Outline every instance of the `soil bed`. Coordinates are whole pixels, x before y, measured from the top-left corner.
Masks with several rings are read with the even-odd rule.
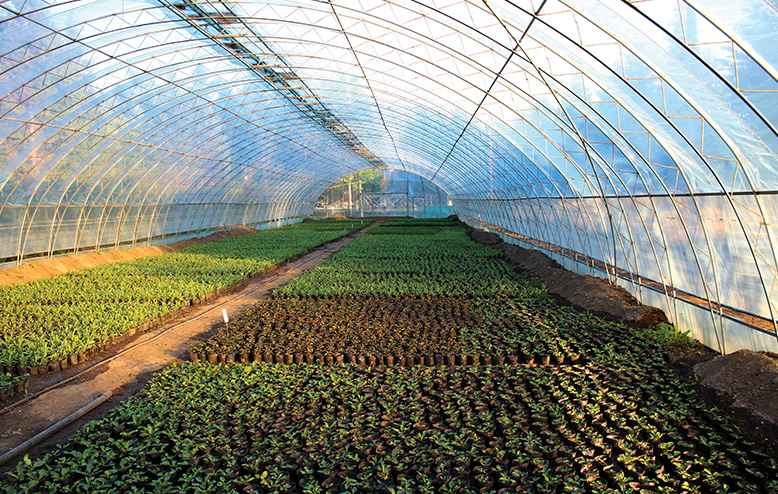
[[[473,229],[469,234],[473,240],[492,247],[504,253],[506,259],[515,265],[541,279],[546,285],[548,293],[573,306],[641,328],[653,326],[659,323],[668,323],[667,317],[660,309],[640,304],[632,295],[623,288],[596,277],[580,275],[562,268],[558,263],[539,251],[526,249],[503,242],[498,234]]]
[[[748,350],[741,350],[731,354],[717,357],[709,361],[697,364],[694,368],[695,373],[702,379],[701,384],[715,390],[733,400],[733,406],[745,408],[778,426],[778,392],[778,358],[763,352],[755,352]]]

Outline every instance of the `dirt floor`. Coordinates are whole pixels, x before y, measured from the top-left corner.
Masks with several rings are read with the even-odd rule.
[[[19,266],[0,270],[0,286],[8,285],[20,282],[31,281],[82,269],[118,262],[129,261],[145,257],[176,251],[192,245],[197,245],[217,240],[239,236],[257,232],[257,230],[250,228],[240,228],[216,232],[205,237],[190,239],[163,246],[153,246],[139,247],[123,250],[117,250],[64,256],[27,262]]]
[[[735,425],[753,442],[761,447],[763,451],[778,458],[778,356],[761,352],[740,351],[725,356],[696,343],[690,348],[676,349],[668,355],[669,363],[683,381],[694,385],[698,395],[708,406],[726,410]],[[549,293],[563,303],[606,317],[623,321],[637,328],[648,327],[668,321],[661,309],[642,305],[623,288],[596,277],[580,275],[567,270],[541,252],[504,243],[498,234],[473,229],[469,236],[474,240],[502,251],[510,262],[540,278],[547,285]]]
[[[695,373],[702,379],[702,384],[732,398],[733,406],[746,408],[774,424],[778,425],[778,402],[775,398],[778,390],[778,356],[764,352],[755,352],[748,350],[741,350],[730,354],[717,357],[709,361],[697,364],[694,368]]]
[[[275,288],[284,285],[304,272],[320,264],[364,232],[363,230],[316,249],[296,260],[282,265],[251,280],[240,291],[222,296],[203,305],[192,307],[182,316],[160,328],[141,335],[129,342],[103,352],[106,358],[125,350],[124,354],[105,364],[81,364],[59,373],[31,377],[29,392],[33,393],[74,376],[79,376],[72,382],[47,392],[0,415],[0,454],[8,451],[61,420],[109,390],[113,392],[113,396],[105,403],[28,452],[32,458],[41,456],[65,440],[87,422],[101,417],[123,400],[137,393],[154,373],[171,364],[188,360],[187,353],[191,346],[208,338],[224,325],[221,310],[226,309],[230,317],[236,317],[254,306],[258,301],[267,299]],[[9,471],[19,458],[0,467],[0,472]],[[381,223],[376,222],[365,230]]]

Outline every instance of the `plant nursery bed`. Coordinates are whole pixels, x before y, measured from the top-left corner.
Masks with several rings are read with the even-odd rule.
[[[222,328],[216,336],[194,347],[190,353],[190,360],[214,363],[352,363],[362,365],[479,365],[502,364],[549,365],[578,364],[599,359],[613,348],[630,345],[655,353],[660,349],[626,326],[566,307],[560,307],[550,300],[501,298],[477,299],[458,297],[419,296],[415,297],[274,297],[231,321],[229,328]]]
[[[322,265],[288,284],[190,353],[194,362],[170,367],[151,380],[144,390],[43,457],[23,460],[8,474],[7,492],[203,492],[284,493],[399,492],[506,493],[611,492],[676,493],[741,492],[770,493],[778,489],[777,458],[747,439],[726,413],[702,400],[693,383],[681,380],[671,365],[668,345],[687,343],[668,325],[640,330],[556,302],[537,278],[515,270],[493,250],[470,241],[461,230],[443,225],[424,225],[438,230],[424,234],[362,236]],[[416,223],[405,219],[393,229],[413,228]],[[562,365],[542,365],[557,356]]]
[[[254,228],[233,228],[214,232],[207,236],[188,239],[166,245],[134,247],[128,249],[103,251],[92,253],[80,253],[72,255],[65,255],[48,259],[38,259],[21,265],[0,270],[0,286],[9,285],[22,282],[27,282],[112,263],[132,261],[142,258],[159,255],[210,242],[256,233]]]
[[[241,289],[249,279],[285,262],[298,258],[314,248],[336,240],[368,223],[348,221],[338,229],[332,222],[316,222],[198,245],[173,253],[74,272],[46,279],[0,288],[0,371],[19,375],[55,372],[87,361],[102,351],[179,316],[190,306],[201,304],[219,296]]]
[[[154,378],[140,395],[119,405],[105,418],[88,424],[69,441],[41,459],[21,461],[8,478],[7,492],[206,492],[218,486],[226,492],[269,493],[306,492],[592,492],[775,492],[778,467],[776,460],[756,450],[721,413],[707,409],[665,366],[664,359],[637,354],[607,365],[567,366],[548,373],[545,369],[506,366],[468,367],[361,368],[349,365],[327,366],[306,365],[274,366],[265,364],[213,366],[195,363],[173,366]]]
[[[430,234],[406,235],[382,234],[364,236],[349,245],[327,262],[277,291],[276,295],[297,296],[460,296],[478,297],[503,296],[521,297],[544,292],[544,286],[540,281],[527,273],[521,273],[502,259],[499,252],[470,240],[462,227],[440,229]],[[412,228],[390,227],[399,231]]]

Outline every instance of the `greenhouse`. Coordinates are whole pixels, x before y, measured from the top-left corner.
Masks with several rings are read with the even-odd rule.
[[[778,8],[764,0],[0,0],[0,481],[7,492],[485,492],[580,493],[778,492],[778,57]]]

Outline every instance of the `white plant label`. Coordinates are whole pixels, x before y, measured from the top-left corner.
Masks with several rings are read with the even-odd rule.
[[[221,310],[225,324],[226,324],[229,322],[229,318],[226,309],[222,308]]]

